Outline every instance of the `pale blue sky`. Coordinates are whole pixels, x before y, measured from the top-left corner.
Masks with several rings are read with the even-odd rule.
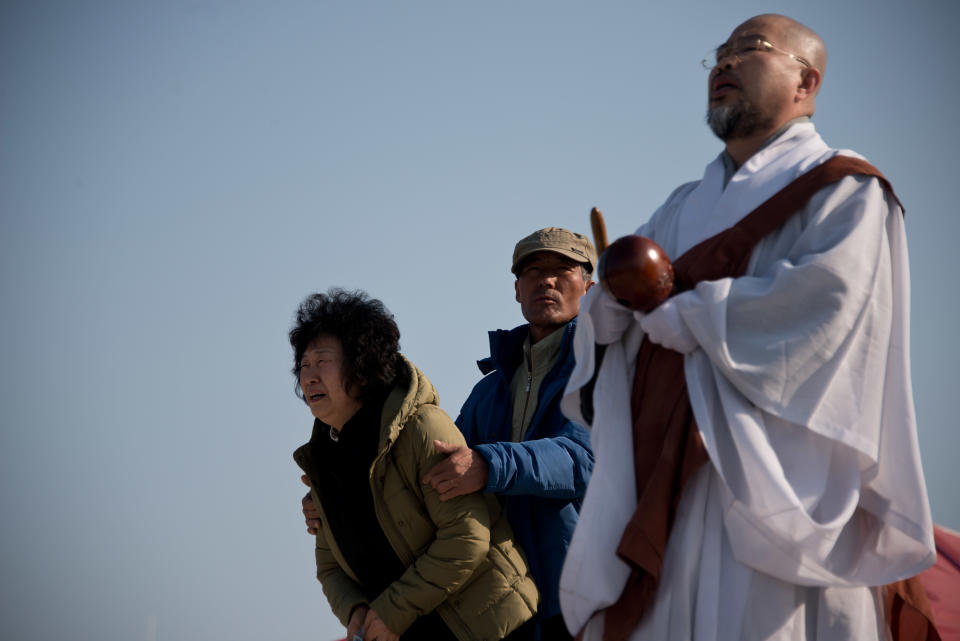
[[[290,453],[308,437],[311,418],[294,394],[286,332],[301,298],[334,285],[364,289],[385,302],[399,320],[403,349],[438,386],[443,408],[454,415],[479,375],[473,362],[486,354],[486,330],[521,323],[508,264],[514,241],[541,226],[558,225],[587,232],[590,206],[604,210],[611,238],[633,231],[677,184],[696,178],[721,147],[703,123],[706,77],[698,61],[746,17],[768,11],[788,13],[820,32],[831,55],[815,122],[829,145],[857,149],[887,174],[906,206],[913,289],[913,372],[922,451],[935,521],[960,529],[956,364],[958,209],[956,203],[958,128],[957,4],[931,1],[683,2],[489,2],[11,1],[0,2],[0,278],[2,343],[0,423],[0,637],[12,641],[146,640],[149,616],[156,616],[159,641],[334,639],[342,634],[313,576],[312,541],[304,532],[298,504],[303,491]]]

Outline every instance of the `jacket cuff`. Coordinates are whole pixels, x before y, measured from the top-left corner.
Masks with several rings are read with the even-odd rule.
[[[481,444],[473,446],[473,449],[481,455],[487,464],[488,476],[487,484],[483,490],[484,493],[495,493],[502,490],[502,467],[500,464],[500,457],[497,455],[496,446],[492,444]]]
[[[415,613],[407,609],[397,607],[390,603],[389,595],[390,587],[370,603],[371,609],[375,611],[381,620],[393,634],[400,636],[413,624],[417,617]]]

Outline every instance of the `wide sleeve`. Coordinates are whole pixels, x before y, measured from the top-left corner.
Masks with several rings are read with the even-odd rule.
[[[477,493],[442,501],[431,485],[418,483],[417,492],[435,533],[431,542],[421,552],[409,551],[415,556],[401,577],[389,586],[370,604],[391,631],[401,635],[418,616],[431,611],[466,582],[488,554],[490,542],[490,517],[484,498]],[[465,444],[464,438],[451,419],[439,408],[428,406],[421,409],[406,425],[394,448],[403,448],[394,454],[415,461],[415,468],[411,471],[410,480],[416,482],[430,469],[446,457],[433,446],[434,439],[453,444]],[[398,518],[423,518],[423,515],[409,514],[402,516]]]
[[[706,282],[674,298],[681,315],[701,346],[684,359],[691,403],[711,461],[723,480],[726,530],[736,558],[747,565],[792,583],[815,585],[876,585],[911,576],[929,565],[934,557],[929,507],[920,465],[909,373],[909,291],[902,213],[874,178],[849,177],[815,195],[802,211],[756,248],[747,276]]]

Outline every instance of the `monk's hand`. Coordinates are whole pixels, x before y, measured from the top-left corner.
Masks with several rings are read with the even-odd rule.
[[[640,321],[640,325],[650,341],[654,343],[683,354],[687,354],[695,350],[699,345],[695,337],[683,319],[673,299],[669,299],[650,312],[644,315]]]
[[[359,632],[362,628],[368,613],[370,610],[369,606],[365,604],[361,604],[354,608],[349,620],[346,639],[349,641],[353,639],[357,632]]]
[[[447,455],[446,459],[433,467],[423,478],[423,483],[431,485],[438,493],[441,500],[445,501],[463,495],[481,491],[486,487],[488,479],[488,467],[486,461],[479,453],[465,445],[457,445],[435,440],[434,445],[439,452]]]
[[[388,629],[374,609],[370,609],[367,613],[363,626],[363,635],[364,641],[399,641],[399,636]]]
[[[313,501],[309,490],[302,500],[302,511],[304,515],[308,533],[315,536],[319,530],[321,522],[320,518],[320,514]],[[304,484],[310,487],[310,482],[307,475],[302,475],[301,479]]]

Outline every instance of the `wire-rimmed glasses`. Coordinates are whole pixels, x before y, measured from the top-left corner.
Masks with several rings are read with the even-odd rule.
[[[784,50],[761,38],[751,38],[738,41],[733,44],[725,44],[708,53],[701,61],[702,66],[709,71],[719,66],[728,59],[737,64],[741,63],[744,56],[756,51],[776,51],[787,56],[808,68],[812,67],[811,63],[804,58]]]

